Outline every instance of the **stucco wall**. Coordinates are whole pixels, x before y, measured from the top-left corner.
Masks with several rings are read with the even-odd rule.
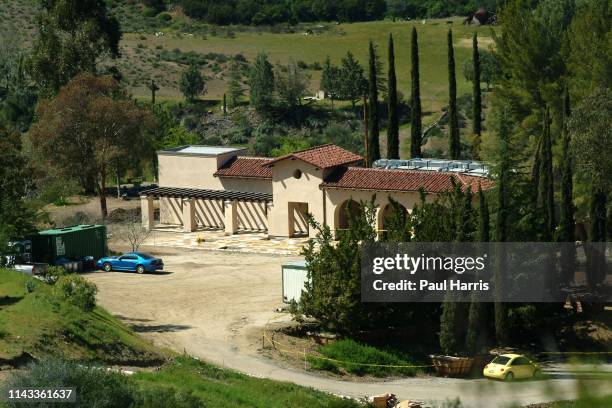
[[[161,197],[159,200],[160,214],[160,223],[165,224],[182,224],[182,199],[178,198]]]
[[[232,178],[225,177],[221,178],[217,178],[220,180],[221,186],[220,188],[226,190],[248,192],[258,192],[270,194],[272,193],[272,181],[268,179],[240,178]]]
[[[265,231],[268,229],[268,225],[266,211],[266,203],[262,202],[238,202],[237,208],[238,224],[238,230],[245,231]]]
[[[158,154],[159,172],[159,187],[175,187],[218,190],[222,188],[221,182],[213,175],[217,169],[217,158],[212,156],[170,155],[164,154]]]
[[[333,232],[339,228],[339,220],[342,204],[351,199],[358,203],[362,202],[369,202],[375,194],[374,204],[378,207],[377,209],[376,226],[378,230],[384,229],[382,220],[385,208],[389,203],[389,197],[391,197],[396,201],[405,207],[407,211],[411,211],[415,204],[420,202],[420,194],[417,192],[382,192],[353,190],[333,189],[325,189],[326,203],[326,216],[327,222]],[[427,195],[427,201],[433,200],[435,195]]]
[[[180,155],[158,154],[159,170],[159,187],[173,187],[203,189],[253,192],[272,193],[272,180],[258,179],[224,178],[215,177],[214,174],[217,170],[219,166],[223,165],[231,156],[226,157],[186,155]]]
[[[312,214],[317,221],[323,222],[324,215],[323,206],[323,193],[319,187],[323,177],[323,171],[317,169],[313,166],[300,160],[285,160],[276,163],[272,169],[273,207],[271,211],[269,230],[269,235],[283,237],[290,236],[294,226],[292,213],[296,206],[289,203],[305,203],[308,207],[308,212]],[[302,174],[299,179],[295,178],[293,173],[299,169]],[[309,235],[314,235],[312,228]],[[305,208],[302,204],[299,208]]]
[[[223,200],[213,200],[197,199],[195,202],[195,210],[196,220],[198,227],[210,229],[224,229],[224,211]]]

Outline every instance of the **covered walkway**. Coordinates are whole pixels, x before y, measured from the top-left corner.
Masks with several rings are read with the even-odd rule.
[[[182,225],[183,232],[191,232],[200,229],[224,230],[226,234],[235,234],[239,231],[249,231],[266,232],[268,228],[268,217],[272,203],[272,194],[257,192],[166,187],[159,187],[141,192],[142,225],[148,229],[152,229],[155,223],[154,215],[155,207],[154,200],[158,198],[161,216],[160,223],[167,224]]]

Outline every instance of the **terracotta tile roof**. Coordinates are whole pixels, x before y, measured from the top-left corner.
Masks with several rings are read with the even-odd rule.
[[[449,190],[452,186],[451,181],[453,176],[462,186],[464,191],[469,185],[475,193],[480,183],[484,191],[495,186],[492,180],[481,177],[444,172],[412,171],[349,167],[345,167],[334,172],[321,184],[321,188],[333,188],[367,190],[396,191],[418,191],[422,188],[427,192],[437,193]]]
[[[273,159],[268,158],[254,157],[238,156],[226,162],[226,163],[214,173],[214,176],[219,177],[249,178],[268,179],[272,179],[272,172],[270,168],[263,166]]]
[[[354,164],[364,159],[360,156],[333,144],[326,144],[295,152],[275,159],[267,163],[266,166],[270,166],[275,163],[289,158],[293,158],[301,160],[314,166],[321,169],[326,169],[337,166],[350,164]]]

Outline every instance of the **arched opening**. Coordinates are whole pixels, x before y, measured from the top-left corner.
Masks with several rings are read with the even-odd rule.
[[[379,210],[379,218],[378,222],[379,228],[379,233],[386,234],[389,229],[398,229],[406,224],[408,214],[408,210],[401,204],[397,202],[389,202],[383,209]]]
[[[336,219],[337,219],[336,226],[337,230],[345,230],[349,228],[349,222],[350,218],[354,217],[358,217],[362,210],[361,205],[355,201],[350,199],[342,203],[336,210],[337,214]]]

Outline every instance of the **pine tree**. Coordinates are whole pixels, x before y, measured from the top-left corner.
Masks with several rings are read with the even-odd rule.
[[[456,94],[456,87],[455,64],[452,31],[449,29],[447,37],[448,55],[448,67],[449,89],[449,124],[450,128],[449,139],[449,155],[451,159],[460,159],[460,140],[457,105]]]
[[[254,64],[251,69],[249,78],[250,94],[250,102],[257,112],[261,114],[266,114],[271,111],[273,103],[274,81],[274,74],[272,64],[269,62],[266,54],[261,53],[257,56]]]
[[[575,243],[575,226],[573,196],[573,153],[570,147],[571,137],[567,127],[567,122],[571,113],[569,95],[567,88],[564,93],[561,129],[562,133],[562,144],[561,183],[561,198],[559,226],[556,238],[557,242],[562,242]],[[576,263],[576,252],[573,246],[566,251],[562,251],[562,258],[560,262],[561,272],[561,283],[568,283],[573,279]]]
[[[421,115],[420,85],[419,62],[418,40],[416,28],[414,26],[412,30],[411,47],[411,79],[412,83],[411,92],[411,100],[410,104],[411,110],[411,158],[421,157],[422,130]]]
[[[368,137],[368,156],[366,159],[368,167],[370,167],[374,161],[380,159],[379,134],[378,92],[377,81],[377,57],[375,47],[370,39],[369,48],[369,70],[368,91],[369,107],[368,118],[369,122]]]
[[[188,101],[193,102],[197,96],[202,94],[206,92],[206,84],[204,79],[197,65],[195,64],[190,64],[186,71],[183,72],[180,79],[180,89],[181,91]]]
[[[322,72],[320,83],[320,89],[324,91],[326,95],[331,101],[331,109],[334,110],[334,100],[338,98],[340,94],[341,88],[341,73],[339,68],[332,65],[329,55],[325,61]]]
[[[487,206],[486,198],[482,190],[481,185],[479,185],[478,193],[479,203],[479,242],[489,242],[490,238],[490,226],[488,204]]]
[[[554,187],[552,163],[552,148],[550,130],[550,119],[548,107],[545,111],[544,118],[543,130],[539,164],[538,205],[541,212],[543,221],[541,239],[546,242],[550,242],[555,228],[554,224],[555,220],[554,215]]]
[[[230,65],[229,69],[228,94],[228,104],[230,107],[234,107],[238,106],[240,98],[244,95],[244,89],[242,83],[242,74],[240,64],[237,60],[233,60]]]
[[[365,95],[367,88],[367,81],[365,77],[363,68],[354,57],[350,50],[342,60],[342,65],[340,71],[340,76],[339,85],[342,98],[350,100],[354,109],[355,107],[355,103]]]
[[[395,63],[393,37],[389,33],[388,56],[388,110],[387,150],[387,159],[399,159],[399,128],[397,90],[395,67]]]
[[[480,66],[480,59],[478,45],[477,33],[474,31],[473,38],[473,68],[474,72],[473,85],[473,133],[475,138],[474,140],[473,151],[474,157],[478,158],[480,149],[481,140],[482,112]]]

